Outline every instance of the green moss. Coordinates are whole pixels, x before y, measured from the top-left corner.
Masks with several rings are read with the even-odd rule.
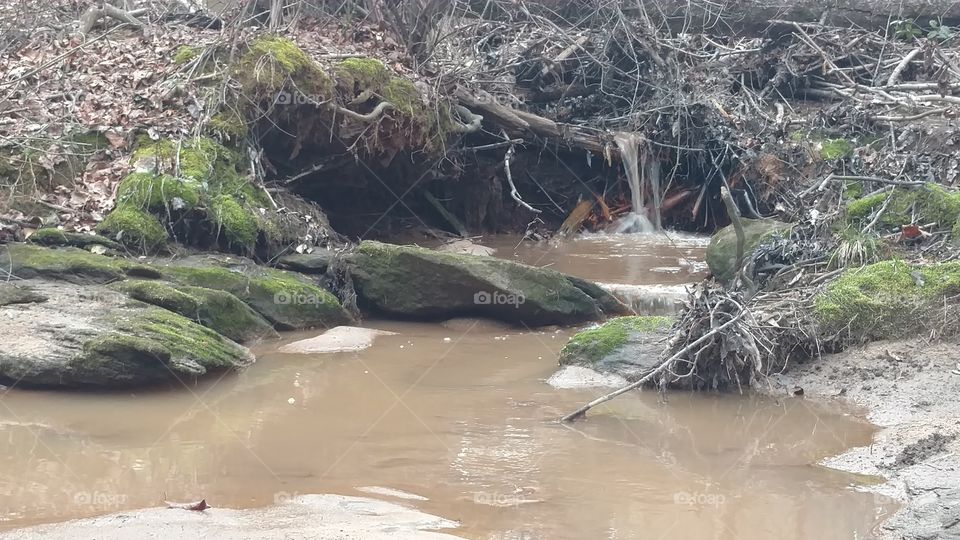
[[[804,130],[800,129],[801,130],[796,130],[789,133],[788,137],[791,141],[796,142],[803,142],[807,137],[808,133]]]
[[[113,239],[126,246],[146,252],[155,251],[166,243],[167,233],[163,226],[156,217],[142,210],[128,205],[124,205],[113,210],[97,227],[98,232]]]
[[[131,173],[121,181],[117,191],[117,205],[131,205],[137,208],[165,212],[175,207],[173,199],[179,199],[183,209],[188,210],[195,208],[200,202],[200,183],[196,180],[189,178],[180,179],[167,175],[156,175],[149,173]]]
[[[237,175],[236,166],[239,158],[236,152],[230,150],[211,139],[203,137],[179,142],[168,139],[152,140],[145,136],[141,136],[137,140],[131,162],[137,164],[145,161],[154,163],[156,172],[161,173],[172,173],[179,166],[179,176],[201,181],[216,183],[228,182]]]
[[[208,128],[220,134],[233,141],[237,141],[247,136],[248,132],[248,128],[246,122],[240,114],[233,110],[219,112],[211,118],[208,124]]]
[[[888,193],[879,193],[850,202],[847,206],[847,219],[854,224],[860,224],[870,221],[875,212],[881,208],[889,197],[892,198],[877,223],[884,229],[899,229],[902,225],[936,223],[942,228],[951,227],[960,217],[960,192],[951,192],[934,183],[927,183],[915,189],[897,188]]]
[[[673,319],[669,317],[651,316],[630,316],[611,319],[602,325],[584,330],[574,335],[561,351],[561,358],[575,358],[581,361],[597,362],[614,353],[628,343],[632,335],[639,335],[666,331],[673,325]]]
[[[260,231],[267,226],[259,217],[258,208],[269,207],[270,203],[263,191],[255,186],[240,170],[241,161],[237,153],[208,138],[200,138],[179,142],[163,139],[154,141],[142,136],[138,141],[132,160],[138,167],[150,166],[159,171],[173,171],[179,165],[180,177],[142,172],[130,174],[122,182],[118,190],[117,207],[104,223],[103,230],[116,234],[119,225],[128,225],[131,220],[144,218],[143,210],[147,210],[162,226],[173,218],[179,220],[182,214],[171,216],[171,208],[187,212],[198,210],[194,217],[204,216],[218,232],[222,232],[229,245],[240,252],[246,253],[253,249]],[[147,241],[146,250],[156,246]],[[171,204],[178,198],[182,205]],[[125,220],[122,224],[117,223],[121,217]],[[149,236],[147,240],[153,241],[155,237]],[[134,243],[142,238],[136,237]]]
[[[106,373],[111,374],[108,378],[113,385],[153,382],[164,380],[177,381],[227,369],[243,367],[254,361],[249,351],[215,332],[184,317],[161,308],[150,308],[125,317],[119,317],[115,322],[117,332],[102,335],[84,344],[83,353],[71,363],[71,369],[79,380],[84,380],[84,372],[101,381]]]
[[[327,327],[348,323],[352,320],[334,296],[327,291],[291,273],[259,267],[247,268],[243,272],[226,268],[205,266],[199,267],[173,265],[162,270],[166,278],[177,283],[229,292],[242,300],[280,329],[289,330],[318,326]]]
[[[858,182],[848,182],[844,184],[843,193],[844,199],[851,201],[857,200],[864,196],[862,183]]]
[[[50,227],[40,229],[31,235],[28,240],[33,243],[49,246],[70,246],[84,248],[95,245],[99,245],[113,249],[120,249],[120,245],[113,241],[100,235],[71,232],[67,232],[59,229]]]
[[[830,161],[844,158],[852,154],[853,146],[850,141],[843,139],[827,139],[820,142],[820,155],[823,160]]]
[[[129,276],[156,277],[160,274],[150,267],[124,259],[97,255],[78,248],[53,249],[34,245],[11,244],[6,247],[11,266],[11,271],[14,276],[26,279],[36,277],[65,280],[74,283],[103,283],[119,280]]]
[[[183,316],[217,332],[239,343],[276,335],[271,325],[242,301],[229,292],[206,288],[171,284],[160,281],[130,280],[113,285],[113,287],[133,298],[168,310]]]
[[[221,195],[210,202],[209,218],[232,245],[251,250],[255,244],[260,229],[257,217],[249,210],[240,205],[234,198],[226,195]]]
[[[419,92],[411,81],[404,78],[396,77],[390,80],[383,88],[382,93],[382,97],[387,101],[391,103],[402,113],[423,121],[424,107]]]
[[[347,87],[349,91],[358,93],[368,89],[378,91],[386,85],[392,78],[392,73],[379,61],[374,59],[357,57],[343,60],[335,66],[334,71],[339,85]]]
[[[173,56],[173,61],[175,64],[182,65],[197,57],[199,53],[197,48],[186,45],[181,45],[175,52]]]
[[[844,334],[854,341],[893,338],[916,334],[925,322],[936,318],[935,310],[943,305],[944,297],[960,293],[960,262],[913,266],[900,261],[884,261],[857,269],[848,270],[814,298],[814,313],[825,336]]]
[[[237,65],[236,75],[244,88],[245,94],[254,101],[265,98],[274,99],[277,92],[285,88],[321,100],[328,96],[332,96],[333,83],[329,76],[303,51],[291,40],[274,36],[259,37],[251,43],[249,51],[241,58]]]

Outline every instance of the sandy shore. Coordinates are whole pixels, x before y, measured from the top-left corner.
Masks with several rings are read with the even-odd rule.
[[[881,428],[870,446],[855,448],[843,454],[823,461],[823,465],[851,472],[882,476],[886,482],[873,487],[880,494],[893,498],[904,506],[876,531],[879,538],[929,539],[934,538],[960,538],[960,389],[960,346],[956,343],[925,344],[919,340],[910,341],[873,343],[791,368],[788,373],[775,377],[778,385],[774,392],[792,391],[796,387],[802,388],[807,399],[844,400],[864,408],[867,418]]]

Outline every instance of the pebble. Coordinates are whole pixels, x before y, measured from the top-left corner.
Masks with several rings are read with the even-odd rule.
[[[290,405],[294,405],[296,402],[295,398],[292,397],[287,400],[287,401]]]

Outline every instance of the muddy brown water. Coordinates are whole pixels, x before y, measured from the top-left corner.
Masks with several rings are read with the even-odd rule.
[[[571,427],[556,424],[556,418],[604,392],[599,389],[557,390],[545,382],[556,369],[556,354],[573,330],[551,328],[525,333],[487,321],[459,320],[438,324],[369,321],[364,325],[398,333],[379,337],[372,348],[359,352],[316,355],[281,354],[279,346],[317,334],[303,331],[254,348],[259,361],[247,371],[178,391],[104,395],[9,391],[0,396],[0,530],[157,505],[163,500],[206,500],[215,506],[243,508],[266,506],[303,493],[333,493],[378,497],[461,522],[453,534],[477,539],[776,538],[865,538],[893,508],[885,501],[860,489],[874,480],[816,466],[820,459],[869,442],[874,428],[844,410],[799,399],[704,395],[639,393],[623,396]],[[696,276],[679,259],[702,257],[702,243],[638,246],[627,238],[577,241],[553,248],[531,247],[513,254],[513,238],[494,241],[499,256],[516,257],[607,282],[641,279],[642,267],[666,269],[652,283],[682,282]],[[635,262],[640,271],[597,261]]]

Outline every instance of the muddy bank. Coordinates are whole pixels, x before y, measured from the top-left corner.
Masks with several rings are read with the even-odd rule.
[[[864,408],[868,419],[881,428],[870,445],[852,449],[840,455],[821,461],[824,465],[846,471],[885,477],[887,481],[870,489],[900,502],[903,507],[877,530],[878,537],[915,539],[960,538],[960,424],[955,413],[960,407],[960,353],[956,341],[932,344],[915,339],[895,342],[876,342],[794,367],[789,372],[773,378],[775,394],[802,388],[807,399],[848,401]]]
[[[138,538],[142,539],[191,538],[247,539],[332,538],[347,540],[387,539],[436,540],[461,538],[434,531],[458,527],[455,522],[379,500],[335,495],[304,495],[263,509],[241,510],[211,508],[201,512],[167,508],[152,508],[23,529],[0,535],[5,540],[98,538],[102,540]]]

